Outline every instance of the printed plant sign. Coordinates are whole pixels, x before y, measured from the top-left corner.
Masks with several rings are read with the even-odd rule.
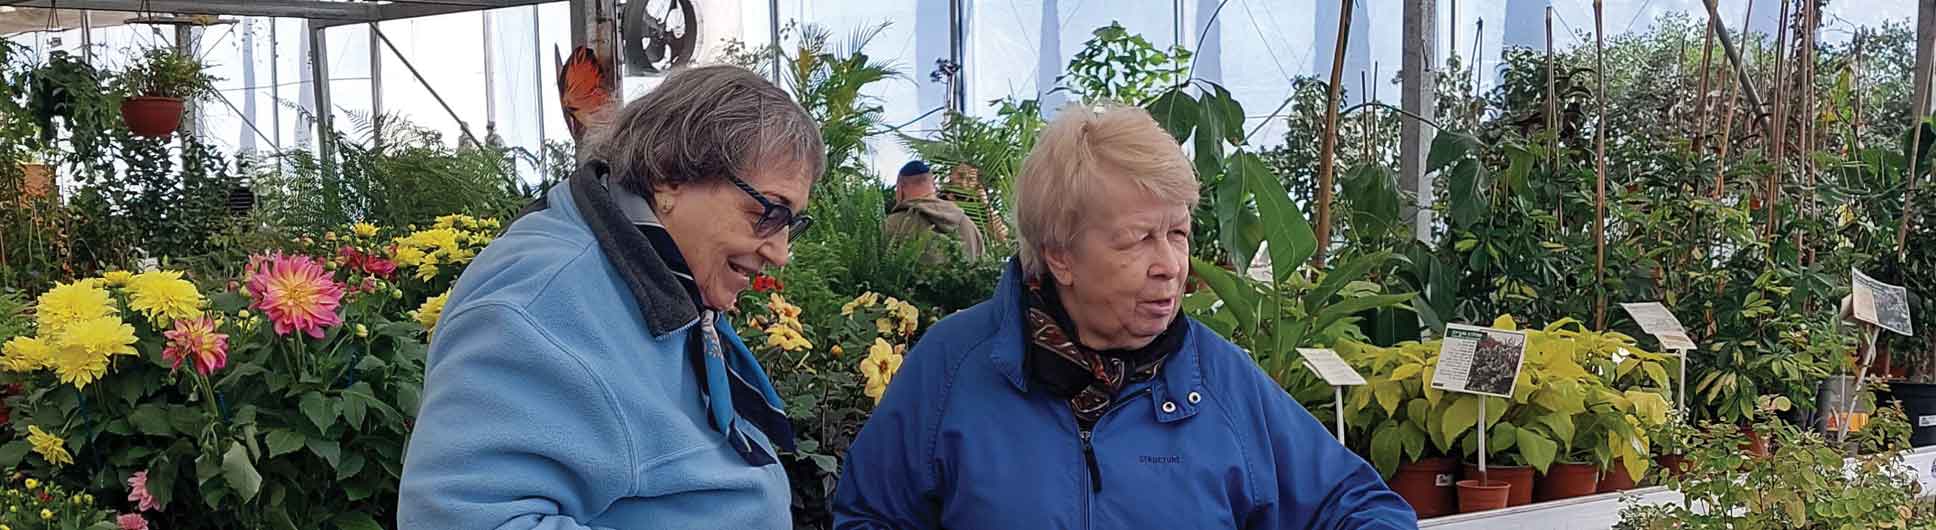
[[[1696,345],[1691,339],[1676,316],[1671,313],[1665,306],[1657,302],[1647,302],[1643,303],[1626,303],[1620,304],[1636,321],[1643,331],[1655,337],[1660,343],[1663,350],[1680,351],[1697,349]]]
[[[1858,270],[1851,269],[1852,280],[1852,311],[1855,318],[1878,326],[1904,336],[1913,336],[1907,291],[1904,287],[1887,284],[1874,279]]]
[[[1332,386],[1348,386],[1365,385],[1365,380],[1332,349],[1301,348],[1297,349],[1307,367]]]
[[[1431,384],[1434,389],[1511,398],[1524,355],[1527,337],[1523,332],[1502,330],[1451,323],[1447,328],[1442,345],[1438,366]]]

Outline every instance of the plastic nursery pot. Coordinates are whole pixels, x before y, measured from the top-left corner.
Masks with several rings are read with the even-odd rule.
[[[1913,447],[1921,447],[1936,445],[1936,384],[1908,383],[1890,383],[1890,388],[1894,398],[1900,401],[1913,429],[1910,442]]]
[[[1637,479],[1630,476],[1621,459],[1615,459],[1609,468],[1600,473],[1600,477],[1596,486],[1596,491],[1602,493],[1628,490],[1636,487]]]
[[[184,102],[178,98],[143,96],[126,98],[123,102],[121,108],[124,121],[134,135],[146,137],[165,137],[179,128],[184,111]]]
[[[1548,468],[1548,472],[1539,478],[1536,484],[1536,500],[1541,502],[1589,495],[1598,491],[1599,479],[1599,471],[1594,465],[1585,463],[1554,463]]]
[[[1488,465],[1488,472],[1484,480],[1505,482],[1511,486],[1508,499],[1508,506],[1520,506],[1532,503],[1534,490],[1534,470],[1529,466],[1510,466]],[[1463,478],[1471,480],[1482,480],[1481,474],[1474,463],[1466,463],[1463,468]]]
[[[1448,456],[1401,463],[1390,481],[1389,486],[1410,504],[1420,519],[1436,517],[1457,513],[1457,490],[1454,485],[1457,468],[1453,459]]]
[[[1505,482],[1496,480],[1488,481],[1482,484],[1479,480],[1462,480],[1457,482],[1457,489],[1459,513],[1468,513],[1506,508],[1511,486]]]

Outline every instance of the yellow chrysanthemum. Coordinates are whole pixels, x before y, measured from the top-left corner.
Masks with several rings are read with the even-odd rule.
[[[436,277],[440,270],[437,265],[426,263],[418,267],[415,277],[420,280],[428,281]]]
[[[421,264],[425,256],[425,252],[421,249],[413,246],[399,246],[395,253],[395,259],[399,264],[413,267]]]
[[[0,347],[4,352],[4,356],[0,358],[0,365],[9,371],[21,373],[32,372],[48,366],[53,356],[54,348],[42,339],[30,337],[17,337],[10,340]]]
[[[108,272],[103,274],[102,278],[108,286],[118,287],[125,286],[134,276],[133,272],[117,270]]]
[[[108,292],[89,282],[59,284],[36,299],[36,317],[40,333],[44,336],[56,334],[70,324],[75,322],[113,315],[116,309]]]
[[[861,362],[860,369],[865,379],[864,393],[878,403],[887,387],[902,365],[904,357],[894,352],[894,348],[884,340],[877,338],[869,350],[868,356]]]
[[[136,339],[133,327],[114,317],[108,316],[74,323],[66,328],[58,338],[50,363],[61,381],[82,389],[105,373],[113,355],[136,355],[133,345]]]
[[[38,426],[29,426],[29,442],[32,446],[34,451],[39,454],[50,463],[56,465],[73,464],[72,455],[64,447],[65,440],[41,430]],[[29,490],[38,484],[29,479]]]
[[[440,318],[450,293],[448,291],[428,299],[414,312],[415,319],[428,331],[433,331]]]
[[[377,226],[367,223],[363,223],[359,222],[352,225],[351,230],[356,236],[366,238],[377,236],[379,230]]]
[[[135,275],[127,283],[130,308],[140,312],[158,324],[175,320],[184,320],[199,318],[204,300],[194,284],[182,278],[182,273],[178,271],[152,271]]]

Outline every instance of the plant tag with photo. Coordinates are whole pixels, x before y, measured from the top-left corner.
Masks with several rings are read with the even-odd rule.
[[[1697,345],[1693,342],[1676,316],[1663,305],[1657,302],[1646,302],[1644,303],[1622,303],[1621,307],[1631,315],[1644,332],[1654,336],[1660,343],[1663,350],[1680,351],[1698,349]]]
[[[1875,325],[1904,336],[1913,336],[1911,316],[1909,312],[1907,291],[1904,287],[1887,284],[1872,278],[1858,270],[1852,268],[1852,313],[1855,319]]]
[[[1522,332],[1455,324],[1449,324],[1442,342],[1439,362],[1431,384],[1432,388],[1440,390],[1511,398],[1524,355],[1527,336]]]
[[[1328,349],[1306,348],[1297,348],[1305,365],[1331,386],[1351,386],[1364,385],[1366,382],[1361,375],[1340,357],[1334,350]]]

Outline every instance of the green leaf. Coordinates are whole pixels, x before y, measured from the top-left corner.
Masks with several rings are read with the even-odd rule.
[[[319,393],[313,391],[304,394],[300,401],[299,406],[305,416],[317,427],[319,432],[326,432],[335,422],[338,410],[328,400]]]
[[[246,502],[252,500],[260,490],[262,479],[249,458],[246,449],[239,443],[231,443],[230,447],[224,455],[221,466],[223,476],[228,485]]]
[[[1422,456],[1427,435],[1411,422],[1403,422],[1400,427],[1400,436],[1407,459],[1415,461]]]
[[[167,411],[157,405],[145,404],[137,407],[129,414],[128,420],[137,431],[144,435],[161,436],[166,436],[174,433]]]
[[[1187,140],[1196,127],[1199,111],[1197,101],[1181,88],[1174,88],[1162,94],[1147,107],[1149,114],[1168,132],[1174,137],[1179,144]]]
[[[1539,416],[1534,419],[1537,423],[1545,426],[1557,439],[1570,445],[1575,435],[1575,428],[1573,416],[1569,414],[1554,413]]]
[[[1371,447],[1372,462],[1382,476],[1389,477],[1395,472],[1399,464],[1404,445],[1400,429],[1395,422],[1387,420],[1374,431]]]
[[[1520,429],[1508,423],[1502,423],[1493,426],[1488,433],[1487,443],[1489,454],[1497,454],[1511,449],[1517,445],[1517,434]]]
[[[337,469],[336,480],[340,482],[355,476],[363,470],[367,463],[366,458],[358,453],[352,452],[342,458],[342,463]]]
[[[1556,457],[1558,448],[1557,443],[1529,429],[1516,429],[1517,442],[1521,455],[1525,458],[1528,464],[1533,466],[1541,473],[1545,473]]]
[[[1388,416],[1395,415],[1402,401],[1402,383],[1390,381],[1373,386],[1374,395],[1379,404],[1385,411]]]
[[[1193,258],[1192,269],[1196,274],[1221,300],[1226,308],[1236,316],[1240,326],[1246,329],[1256,329],[1258,320],[1256,312],[1256,298],[1259,296],[1246,280],[1240,278],[1230,271],[1209,262]]]
[[[0,468],[17,468],[25,456],[31,449],[31,445],[23,439],[19,439],[0,446]]]
[[[148,463],[147,489],[149,493],[161,506],[165,507],[173,501],[173,491],[178,472],[178,465],[165,454],[157,456]]]
[[[365,513],[352,512],[339,515],[332,520],[338,530],[385,530],[382,526],[369,515]]]
[[[373,391],[367,382],[359,382],[341,392],[341,407],[342,417],[352,429],[357,429],[362,426],[369,407],[368,400]]]
[[[1441,130],[1434,138],[1428,156],[1426,173],[1439,171],[1464,158],[1478,147],[1478,140],[1470,135],[1450,130]]]
[[[1452,401],[1451,405],[1442,418],[1442,431],[1447,440],[1456,439],[1467,429],[1474,427],[1478,419],[1477,399],[1471,396],[1460,396]]]
[[[1216,109],[1221,111],[1219,122],[1223,127],[1221,133],[1225,141],[1232,145],[1242,145],[1244,141],[1244,134],[1245,114],[1241,104],[1226,88],[1218,84],[1206,82],[1215,96],[1206,100],[1213,101]]]
[[[302,434],[289,430],[277,429],[269,432],[267,436],[268,457],[273,458],[299,450],[304,446],[305,438]]]
[[[341,450],[338,442],[331,440],[320,440],[311,438],[304,441],[305,446],[309,448],[313,453],[322,458],[330,465],[332,470],[336,469],[340,464],[340,460]]]
[[[1347,285],[1361,278],[1373,268],[1388,262],[1392,255],[1388,250],[1371,254],[1357,256],[1341,264],[1337,264],[1330,270],[1326,272],[1318,285],[1306,295],[1304,300],[1307,307],[1319,307]]]
[[[1291,201],[1289,196],[1260,158],[1251,153],[1240,153],[1233,157],[1229,177],[1234,178],[1241,175],[1256,199],[1258,211],[1269,244],[1275,284],[1281,284],[1296,272],[1316,250],[1316,238],[1304,215]]]
[[[1246,244],[1242,226],[1248,193],[1246,180],[1237,175],[1223,170],[1221,154],[1209,155],[1199,146],[1197,157],[1198,172],[1206,178],[1213,174],[1221,176],[1216,180],[1214,209],[1220,243],[1231,257],[1233,264],[1243,268],[1248,266],[1256,249]]]
[[[1651,380],[1661,389],[1671,388],[1671,382],[1664,367],[1658,363],[1650,362],[1642,362],[1643,368]]]

